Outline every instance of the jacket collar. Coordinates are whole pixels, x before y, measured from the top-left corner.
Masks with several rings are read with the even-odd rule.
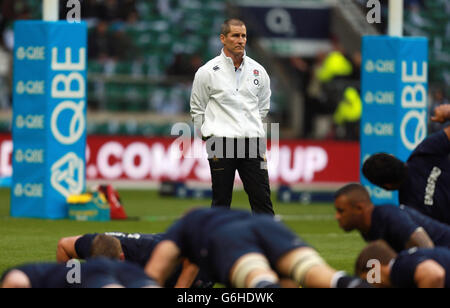
[[[225,63],[228,63],[232,65],[234,68],[234,63],[231,57],[229,57],[224,53],[224,49],[222,47],[221,54],[222,58],[227,62]],[[246,51],[244,50],[243,62],[241,64],[241,68],[244,64],[246,59]]]

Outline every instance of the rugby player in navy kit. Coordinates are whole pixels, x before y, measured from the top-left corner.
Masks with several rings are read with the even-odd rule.
[[[450,288],[450,249],[439,247],[433,249],[417,248],[413,248],[403,251],[398,254],[384,241],[380,240],[370,244],[362,251],[357,260],[355,267],[355,273],[359,276],[364,279],[370,276],[372,279],[376,278],[369,274],[371,269],[368,265],[370,260],[378,260],[380,263],[379,280],[375,285],[381,287],[412,288]]]
[[[2,288],[121,288],[125,287],[130,288],[140,288],[157,287],[156,283],[146,275],[142,268],[134,264],[126,262],[120,262],[104,258],[96,258],[80,264],[80,279],[79,283],[69,281],[68,277],[70,277],[72,268],[63,264],[51,263],[29,264],[13,268],[4,273],[0,281]]]
[[[137,264],[143,267],[145,266],[154,248],[162,239],[162,234],[140,234],[138,233],[132,234],[117,232],[108,232],[103,234],[105,235],[115,237],[120,241],[122,251],[119,259],[129,261]],[[58,243],[57,254],[57,262],[66,262],[71,259],[88,259],[91,255],[92,243],[98,234],[86,234],[82,236],[78,236],[62,238]]]
[[[136,264],[143,268],[145,267],[155,247],[163,239],[163,234],[140,234],[138,233],[132,234],[117,232],[111,232],[103,234],[87,234],[82,236],[78,236],[62,238],[58,243],[57,254],[57,262],[66,262],[72,259],[88,259],[91,257],[106,257],[116,259],[125,260]],[[197,268],[191,264],[185,259],[183,264],[177,268],[173,275],[166,282],[165,287],[194,287],[203,288],[212,287],[214,283],[209,280],[202,270],[193,280],[190,272],[194,270],[197,274]]]
[[[206,270],[208,275],[216,281],[224,284],[229,287],[246,288],[275,288],[280,287],[280,277],[289,279],[296,285],[312,288],[347,287],[365,287],[369,285],[357,278],[347,276],[342,272],[338,272],[326,264],[316,251],[305,243],[282,224],[278,222],[270,215],[259,214],[253,215],[247,212],[218,208],[191,210],[168,230],[163,240],[157,246],[146,268],[146,273],[162,285],[175,267],[180,257],[186,257],[191,262]]]
[[[335,198],[336,218],[341,228],[347,232],[358,230],[366,242],[383,239],[397,252],[413,247],[431,248],[435,246],[441,246],[450,248],[450,226],[439,222],[422,214],[411,208],[403,206],[398,207],[392,205],[374,206],[367,191],[361,184],[356,183],[352,183],[343,187],[335,193]]]
[[[450,150],[450,127],[446,127],[441,131],[431,135],[424,140],[413,152],[405,163],[391,155],[384,153],[379,153],[372,156],[365,161],[362,171],[365,177],[374,184],[388,190],[399,190],[399,203],[413,208],[426,215],[444,223],[450,224],[450,162],[449,158]],[[433,121],[443,123],[450,119],[450,105],[442,105],[435,108],[435,116],[431,117]]]

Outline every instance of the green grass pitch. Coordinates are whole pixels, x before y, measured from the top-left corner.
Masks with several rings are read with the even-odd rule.
[[[119,190],[121,198],[129,217],[139,217],[139,220],[105,222],[78,222],[66,220],[57,221],[30,219],[17,219],[9,217],[10,197],[10,189],[0,189],[0,274],[9,268],[26,262],[55,261],[56,255],[56,246],[59,238],[63,237],[96,232],[117,231],[133,233],[157,233],[164,232],[173,221],[189,208],[201,206],[209,206],[210,200],[181,199],[160,197],[157,191],[131,190]],[[292,230],[319,251],[319,252],[329,264],[337,269],[353,273],[353,264],[364,243],[359,234],[355,232],[345,233],[339,229],[338,225],[334,218],[335,213],[332,204],[324,204],[304,205],[297,203],[284,204],[276,202],[273,195],[275,212],[282,217],[284,223]],[[244,191],[235,191],[233,198],[233,208],[249,209],[248,199]]]

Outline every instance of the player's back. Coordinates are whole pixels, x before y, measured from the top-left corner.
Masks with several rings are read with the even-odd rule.
[[[422,249],[414,248],[403,251],[399,254],[392,265],[390,277],[394,286],[402,288],[410,288],[415,287],[415,272],[418,265],[427,260],[433,260],[443,267],[446,273],[445,282],[445,288],[450,288],[450,250],[443,247],[439,247],[432,249]]]
[[[450,161],[448,158],[450,151],[450,141],[444,131],[440,131],[426,138],[413,152],[407,161],[408,171],[408,176],[406,180],[399,191],[399,202],[441,222],[450,224],[450,189]]]
[[[123,252],[127,261],[137,264],[144,268],[153,250],[162,239],[163,235],[161,234],[148,234],[132,233],[134,234],[118,232],[108,232],[104,235],[112,236],[116,238],[120,241]],[[87,259],[90,257],[92,244],[95,238],[95,237],[100,234],[95,233],[91,234],[85,234],[76,241],[75,248],[78,256],[82,259]]]
[[[65,264],[45,263],[36,263],[34,264],[26,264],[13,268],[24,273],[28,278],[31,284],[31,288],[36,288],[40,289],[45,288],[66,288],[77,287],[77,285],[68,283],[67,278],[68,271],[71,270]]]
[[[433,219],[413,209],[403,205],[401,205],[399,210],[406,212],[411,219],[420,226],[423,227],[434,243],[436,247],[437,246],[445,247],[450,248],[450,226]]]

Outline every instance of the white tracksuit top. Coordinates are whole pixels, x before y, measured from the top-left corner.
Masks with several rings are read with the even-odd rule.
[[[205,137],[213,136],[217,137],[240,138],[246,137],[250,138],[265,137],[265,132],[262,120],[267,114],[270,108],[270,98],[271,94],[269,77],[265,69],[258,63],[246,55],[240,68],[236,72],[232,59],[226,56],[222,49],[221,54],[207,63],[198,70],[194,79],[190,101],[191,114],[196,128],[201,128],[201,134]]]

